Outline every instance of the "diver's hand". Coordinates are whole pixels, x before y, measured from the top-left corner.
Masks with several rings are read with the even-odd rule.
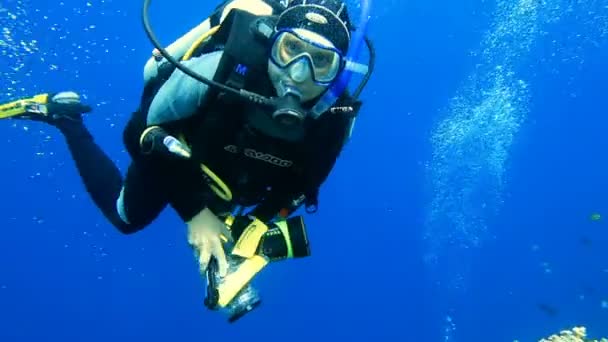
[[[209,263],[211,256],[215,257],[217,261],[219,277],[223,277],[227,274],[228,264],[225,252],[223,246],[224,241],[231,241],[232,239],[230,231],[222,221],[212,212],[206,208],[200,212],[191,220],[187,222],[188,230],[188,241],[195,249],[198,255],[201,272],[205,272]]]
[[[90,112],[93,109],[89,106],[84,104],[80,101],[80,95],[77,93],[69,91],[64,91],[52,95],[47,106],[50,114],[54,119],[59,119],[63,118],[73,120],[77,117],[80,118],[81,114]]]

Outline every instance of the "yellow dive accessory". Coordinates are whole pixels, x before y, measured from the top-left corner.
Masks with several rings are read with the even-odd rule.
[[[231,191],[229,187],[222,181],[220,177],[215,174],[212,170],[202,163],[201,162],[200,167],[203,172],[203,175],[209,186],[216,195],[222,199],[228,202],[232,200],[233,196]]]
[[[252,257],[246,259],[239,263],[235,270],[230,273],[219,283],[217,288],[219,297],[218,298],[218,305],[221,307],[226,307],[237,295],[242,290],[250,283],[254,276],[260,272],[269,262],[264,256],[255,255]]]
[[[221,25],[217,25],[206,32],[192,44],[192,45],[184,55],[182,59],[183,60],[189,60],[196,49],[197,48],[220,29]]]
[[[285,219],[275,221],[267,225],[258,219],[244,216],[234,217],[230,216],[225,219],[226,225],[231,229],[232,235],[236,242],[232,251],[232,254],[245,258],[251,257],[254,255],[263,255],[272,261],[284,259],[305,257],[310,255],[309,242],[307,236],[306,227],[302,216],[297,216]]]
[[[265,240],[267,244],[274,238],[278,238],[284,241],[285,245],[285,258],[294,258],[294,242],[291,235],[291,226],[289,226],[286,220],[282,220],[275,223],[277,228],[269,231]],[[302,217],[298,217],[301,222],[301,227],[304,240],[297,240],[298,243],[303,242],[306,246],[303,248],[308,249],[308,242],[306,238],[306,233],[305,228]],[[306,255],[310,254],[308,250]],[[270,251],[266,251],[267,253]]]
[[[220,310],[228,314],[228,322],[232,323],[260,305],[261,301],[257,292],[250,284],[253,279],[270,261],[265,257],[261,255],[255,255],[249,258],[242,258],[233,254],[227,255],[229,263],[228,275],[222,278],[219,278],[217,262],[214,257],[209,264],[206,272],[207,280],[207,293],[204,303],[207,308],[214,310]]]
[[[228,321],[232,322],[239,318],[259,305],[261,301],[251,282],[258,273],[272,261],[281,259],[302,257],[310,255],[304,224],[300,216],[276,222],[269,225],[254,217],[228,215],[224,221],[231,230],[233,237],[236,241],[228,257],[230,266],[226,277],[220,278],[217,274],[217,262],[213,258],[207,270],[207,278],[208,284],[205,305],[211,309],[220,309],[228,312],[230,317]]]
[[[208,298],[204,301],[207,306],[224,308],[232,302],[239,293],[247,287],[255,275],[258,273],[271,261],[263,255],[257,255],[258,247],[263,236],[268,230],[268,226],[256,218],[243,230],[228,257],[230,265],[227,276],[220,280],[216,277],[214,267],[208,267],[208,273],[211,269],[211,274],[207,273],[208,289],[212,292],[207,294]],[[229,228],[234,221],[234,217],[229,214],[225,221]]]
[[[231,253],[238,256],[245,258],[250,258],[257,254],[262,237],[266,234],[269,230],[268,226],[258,219],[254,217],[254,219],[243,231],[240,235]]]
[[[243,261],[229,257],[230,263],[229,275],[222,279],[218,275],[217,259],[212,258],[207,269],[207,294],[204,302],[205,306],[212,310],[221,310],[228,314],[228,321],[232,323],[257,307],[261,302],[256,290],[250,284],[252,278],[269,262],[264,258],[260,256]]]
[[[40,94],[30,98],[23,99],[0,105],[0,119],[15,117],[28,114],[29,113],[34,113],[46,115],[47,114],[46,106],[48,103],[49,94]]]

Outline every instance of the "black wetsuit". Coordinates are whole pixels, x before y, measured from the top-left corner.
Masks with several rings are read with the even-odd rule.
[[[110,222],[122,232],[126,234],[137,232],[151,223],[168,205],[172,206],[183,220],[187,221],[211,203],[218,209],[221,204],[205,182],[199,161],[204,161],[232,190],[235,200],[229,204],[256,205],[255,213],[261,220],[269,220],[292,199],[294,195],[319,186],[324,182],[339,155],[346,132],[344,128],[346,122],[338,116],[329,116],[317,122],[304,140],[298,143],[285,143],[256,132],[240,121],[231,120],[229,126],[223,125],[224,131],[217,131],[222,125],[209,128],[216,131],[215,137],[220,136],[225,138],[206,141],[204,134],[194,134],[205,131],[206,122],[203,114],[173,124],[173,128],[183,130],[195,142],[192,146],[196,159],[190,160],[163,156],[143,155],[139,149],[139,137],[146,127],[145,113],[136,110],[124,131],[124,143],[133,160],[128,169],[124,181],[120,171],[96,143],[82,122],[64,121],[55,125],[63,132],[85,186],[95,203]],[[118,214],[116,202],[124,185],[124,208],[128,215],[128,224]],[[271,162],[257,157],[256,153],[266,153],[270,148],[275,156],[279,150],[280,162]],[[291,152],[299,157],[288,157]],[[273,191],[267,191],[271,186]]]
[[[86,188],[94,201],[111,223],[124,233],[132,233],[142,229],[153,221],[167,205],[171,205],[185,222],[207,207],[217,213],[233,205],[256,206],[253,214],[263,221],[273,218],[295,198],[305,194],[311,205],[315,205],[318,189],[328,176],[350,133],[352,117],[339,114],[323,114],[317,119],[306,119],[304,137],[291,141],[261,133],[262,126],[275,124],[268,121],[260,125],[269,116],[261,108],[243,100],[218,95],[216,88],[208,91],[203,84],[178,72],[172,72],[159,78],[165,81],[145,85],[140,108],[133,114],[124,132],[124,143],[133,160],[123,181],[120,171],[96,144],[84,125],[80,122],[65,121],[56,124],[64,134]],[[243,88],[267,96],[275,96],[267,71],[266,47],[255,39],[240,39],[251,30],[241,29],[239,39],[227,39],[228,44],[222,44],[225,58],[214,64],[210,60],[213,53],[205,54],[198,60],[187,61],[194,68],[221,83],[234,76],[233,82],[242,83]],[[164,156],[142,154],[139,145],[140,134],[150,125],[156,125],[157,120],[171,135],[184,137],[191,147],[193,156],[190,160]],[[219,200],[211,190],[201,171],[201,163],[213,171],[233,192],[233,200],[229,203]],[[229,34],[240,26],[248,28],[253,15],[234,10],[222,25]],[[338,101],[337,106],[355,106],[357,112],[361,104],[344,94]],[[244,78],[233,73],[239,63],[247,64],[249,72]],[[223,37],[221,29],[214,37]],[[119,198],[122,205],[116,206]]]

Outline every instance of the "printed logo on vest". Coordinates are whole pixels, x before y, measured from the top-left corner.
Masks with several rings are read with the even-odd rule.
[[[289,160],[285,160],[267,153],[259,152],[253,149],[249,148],[245,148],[242,152],[247,157],[263,161],[272,164],[276,166],[287,168],[292,166],[293,162]],[[228,145],[224,147],[225,151],[236,154],[240,152],[238,147],[233,145]]]

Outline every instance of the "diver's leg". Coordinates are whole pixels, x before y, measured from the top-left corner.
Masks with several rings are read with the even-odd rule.
[[[118,168],[99,146],[95,142],[92,136],[81,120],[64,120],[53,123],[63,134],[86,189],[94,202],[108,220],[123,233],[128,234],[134,233],[142,229],[152,222],[166,206],[168,201],[159,183],[156,170],[151,167],[146,168],[143,161],[130,164],[124,183]],[[131,145],[129,137],[136,135],[141,128],[138,123],[144,118],[140,112],[135,112],[125,131],[125,142]],[[133,150],[130,145],[128,149]]]
[[[63,134],[86,190],[89,194],[96,205],[110,222],[120,230],[126,229],[125,224],[121,219],[116,210],[116,202],[119,196],[123,183],[121,172],[113,162],[96,143],[90,133],[81,120],[64,120],[54,124]]]
[[[152,222],[162,211],[168,204],[168,198],[165,194],[157,176],[153,171],[137,163],[132,163],[129,167],[125,181],[117,201],[116,202],[116,211],[120,219],[120,225],[115,225],[122,233],[129,234],[134,233],[144,228]]]
[[[123,191],[123,181],[120,171],[113,162],[95,142],[92,136],[83,123],[82,114],[92,111],[90,107],[81,103],[79,95],[73,92],[61,92],[52,95],[48,94],[40,94],[31,98],[14,101],[6,104],[0,104],[0,119],[25,119],[44,122],[58,128],[63,134],[85,187],[94,202],[108,220],[123,233],[130,233],[140,230],[152,221],[166,205],[167,201],[163,192],[160,187],[154,187],[152,181],[154,169],[146,175],[132,167],[127,174],[128,191]],[[125,131],[125,143],[131,145],[138,144],[139,131],[145,127],[145,115],[138,110],[132,117]],[[130,220],[124,220],[118,210],[128,211]],[[121,194],[127,192],[128,202]],[[122,205],[116,206],[120,196]],[[128,146],[131,153],[135,146]]]

